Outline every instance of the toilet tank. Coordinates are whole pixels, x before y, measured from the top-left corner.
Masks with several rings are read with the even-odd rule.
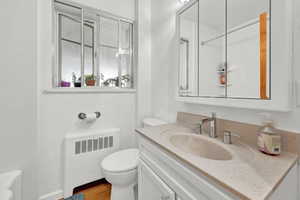
[[[166,124],[168,123],[164,121],[159,119],[153,118],[146,118],[143,120],[143,124],[144,128],[149,127],[157,126],[161,125]]]
[[[3,173],[0,173],[0,200],[21,200],[21,189],[22,175],[22,171],[18,170],[14,170],[16,171],[11,171]]]

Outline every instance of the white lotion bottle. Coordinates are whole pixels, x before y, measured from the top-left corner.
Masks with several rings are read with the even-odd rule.
[[[266,154],[271,155],[280,155],[281,151],[281,137],[277,130],[274,127],[274,122],[271,118],[271,115],[267,113],[263,113],[260,115],[264,116],[263,125],[261,129],[258,132],[257,144],[260,151]]]

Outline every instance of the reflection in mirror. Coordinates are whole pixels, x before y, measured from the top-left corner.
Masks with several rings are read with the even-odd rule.
[[[198,96],[198,36],[198,1],[192,5],[179,14],[178,18],[179,32],[179,92],[180,96]]]
[[[199,48],[199,96],[206,97],[225,97],[226,93],[226,54],[225,39],[224,35],[226,24],[225,18],[226,14],[226,0],[203,0],[199,2],[199,39],[200,43]],[[224,36],[219,36],[221,32]]]
[[[104,17],[100,17],[100,50],[99,65],[101,87],[118,87],[119,85],[119,70],[118,49],[119,51],[118,42],[118,30],[119,24],[117,20],[112,19]]]
[[[82,83],[81,78],[82,74],[81,61],[81,51],[82,47],[81,42],[81,12],[78,8],[76,13],[74,7],[72,12],[67,13],[66,10],[58,14],[59,26],[59,35],[60,57],[60,70],[59,75],[61,87],[81,87]],[[96,81],[94,55],[95,53],[94,40],[96,21],[96,15],[95,14],[93,18],[90,16],[85,16],[84,25],[84,81],[83,79],[84,86],[96,86]]]
[[[90,87],[96,87],[113,88],[117,87],[124,88],[133,88],[133,45],[133,22],[127,19],[117,17],[108,13],[103,13],[94,9],[69,5],[66,3],[55,2],[54,7],[56,50],[56,67],[53,71],[53,85],[56,87],[77,87],[81,88]]]
[[[113,87],[132,88],[133,74],[132,68],[133,66],[132,61],[133,51],[132,53],[133,45],[133,27],[132,23],[126,22],[104,17],[100,17],[100,55],[99,60],[100,82],[102,87]]]
[[[80,35],[81,24],[80,22],[65,15],[61,14],[60,16],[61,22],[61,29],[62,33],[61,42],[61,49],[62,47],[61,54],[62,52],[61,59],[61,77],[62,81],[66,82],[70,82],[73,87],[81,87],[81,33]],[[93,40],[94,36],[94,26],[88,23],[84,23],[85,43],[84,50],[85,60],[84,58],[85,66],[85,78],[94,76],[94,44]],[[95,83],[87,85],[90,86],[95,86]],[[85,81],[86,84],[89,81]]]
[[[120,39],[119,57],[120,61],[121,85],[122,88],[130,88],[133,86],[132,81],[133,81],[132,76],[133,78],[132,63],[133,65],[132,57],[133,51],[132,53],[133,45],[132,47],[133,41],[133,37],[132,32],[133,34],[133,28],[132,24],[128,23],[129,22],[120,21]]]
[[[189,87],[188,81],[189,83],[189,78],[188,74],[189,70],[188,71],[189,65],[189,40],[182,38],[180,38],[180,73],[179,71],[180,75],[181,73],[179,81],[180,89],[183,93],[186,89],[187,91]]]
[[[118,60],[116,56],[119,50],[114,48],[100,47],[100,58],[99,56],[100,62],[100,75],[101,85],[104,87],[117,87],[118,85],[118,79],[119,65]]]
[[[100,36],[101,34],[100,41],[100,45],[108,46],[109,47],[118,47],[118,20],[113,19],[105,17],[100,17]]]
[[[271,80],[271,70],[270,41],[271,29],[270,0],[202,0],[187,9],[180,12],[180,43],[179,82],[180,96],[189,96],[212,97],[236,98],[253,99],[262,99],[266,100],[271,99]],[[197,38],[199,42],[199,48],[196,47],[194,38]],[[198,32],[194,31],[196,21],[198,21]],[[197,16],[195,13],[195,5],[199,5]],[[195,57],[198,57],[198,62],[195,61]],[[196,36],[192,35],[195,33],[199,34]],[[195,75],[198,74],[198,80]],[[196,91],[198,87],[198,94]]]
[[[269,80],[270,72],[270,59],[269,49],[270,35],[269,0],[245,0],[241,1],[233,0],[227,0],[228,4],[228,18],[227,55],[228,73],[227,77],[228,83],[227,96],[233,98],[247,98],[266,99],[270,98]]]
[[[96,36],[95,38],[97,31],[97,21],[98,17],[97,13],[94,12],[86,9],[84,13],[84,42],[85,46],[84,51],[84,86],[91,87],[97,86],[99,85],[99,81],[97,75],[97,71],[95,54],[96,50]]]
[[[58,53],[58,65],[56,85],[59,87],[76,87],[72,80],[74,76],[79,77],[81,76],[81,17],[82,19],[81,9],[70,7],[60,3],[55,3],[55,7],[57,14],[58,29],[57,30],[58,34],[58,38],[57,45],[59,50]]]

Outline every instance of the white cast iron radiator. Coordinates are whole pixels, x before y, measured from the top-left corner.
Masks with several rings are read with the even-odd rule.
[[[104,158],[106,156],[114,152],[119,149],[120,129],[112,129],[96,131],[79,135],[77,134],[70,134],[65,137],[64,150],[64,198],[70,197],[72,194],[75,187],[98,180],[103,178],[103,174],[101,170],[101,162]]]

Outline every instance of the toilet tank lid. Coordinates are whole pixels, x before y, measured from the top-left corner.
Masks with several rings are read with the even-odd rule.
[[[12,200],[13,195],[11,191],[9,190],[5,190],[0,188],[0,199],[3,200]]]
[[[157,126],[165,124],[166,124],[168,123],[164,121],[159,119],[153,118],[145,118],[143,121],[144,125],[153,126]]]
[[[11,188],[17,179],[22,175],[22,171],[18,170],[14,170],[16,171],[12,171],[4,173],[0,173],[0,191],[1,189],[2,188],[7,189],[11,189]]]

